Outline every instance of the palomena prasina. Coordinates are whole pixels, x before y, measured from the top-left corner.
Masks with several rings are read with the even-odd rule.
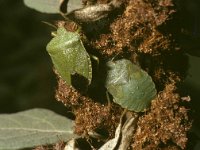
[[[57,30],[56,36],[49,42],[47,46],[47,50],[49,54],[50,55],[55,68],[58,72],[61,77],[65,80],[68,85],[71,85],[71,75],[76,73],[88,79],[89,83],[90,84],[92,77],[92,72],[91,61],[89,55],[84,47],[83,43],[82,43],[80,35],[76,32],[71,32],[67,31],[64,27],[59,27]]]
[[[120,107],[126,108],[129,110],[137,112],[143,111],[147,108],[149,107],[150,103],[155,97],[157,92],[156,93],[155,85],[150,76],[146,72],[130,61],[125,59],[120,59],[122,60],[113,61],[109,61],[107,64],[108,68],[108,72],[106,82],[106,87],[108,91],[113,97],[113,101],[118,104],[122,106]]]

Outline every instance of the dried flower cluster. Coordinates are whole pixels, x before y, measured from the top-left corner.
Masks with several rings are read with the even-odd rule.
[[[173,0],[124,0],[124,6],[121,15],[117,16],[110,24],[108,29],[104,32],[100,30],[97,35],[87,42],[87,45],[94,50],[93,54],[100,55],[101,59],[105,61],[114,57],[126,58],[138,64],[151,75],[159,92],[157,98],[153,101],[150,109],[144,114],[142,114],[137,125],[137,130],[133,138],[132,148],[134,149],[185,149],[187,142],[187,132],[191,125],[187,115],[187,109],[181,105],[181,100],[180,93],[176,92],[178,82],[179,84],[185,76],[187,68],[187,58],[175,42],[174,35],[180,32],[176,29],[170,30],[168,26],[168,22],[173,20],[173,15],[176,9]],[[67,106],[71,108],[76,117],[75,121],[76,125],[76,132],[80,134],[86,133],[87,134],[91,131],[100,128],[106,129],[112,138],[116,127],[123,109],[111,102],[110,106],[100,103],[97,99],[93,99],[86,93],[81,93],[73,88],[66,85],[63,80],[58,79],[58,87],[56,93],[56,98]],[[111,1],[98,0],[98,3],[107,3]],[[94,33],[86,33],[86,35],[92,34]],[[87,0],[83,1],[87,4]]]
[[[151,111],[149,112],[145,115],[140,118],[138,123],[138,127],[134,137],[134,144],[132,145],[134,150],[147,149],[156,149],[160,147],[165,148],[166,148],[170,145],[171,145],[176,149],[184,149],[186,148],[186,144],[188,139],[186,134],[190,127],[190,124],[188,124],[189,118],[188,120],[187,112],[188,110],[184,107],[179,104],[181,100],[181,98],[179,94],[175,92],[175,86],[172,84],[168,84],[170,85],[166,85],[166,87],[163,91],[159,93],[157,98],[152,102]]]
[[[75,132],[78,134],[86,134],[86,135],[96,129],[104,129],[108,132],[110,137],[113,137],[115,130],[120,118],[122,110],[118,105],[113,104],[110,106],[106,104],[106,105],[101,104],[93,101],[93,100],[88,97],[82,95],[76,90],[71,86],[69,86],[60,78],[59,77],[58,84],[58,88],[56,91],[56,98],[57,100],[62,102],[65,106],[72,108],[72,110],[76,116],[75,121],[76,125],[75,128]]]
[[[167,52],[171,50],[174,50],[174,46],[170,34],[164,36],[157,28],[162,25],[168,20],[169,20],[174,12],[173,5],[170,0],[168,3],[161,1],[154,1],[152,2],[140,0],[130,0],[128,3],[126,8],[122,16],[117,19],[112,23],[110,27],[111,33],[109,34],[104,34],[100,35],[100,39],[99,39],[92,44],[104,55],[109,56],[113,56],[121,54],[125,52],[133,54],[136,53],[142,53],[154,55],[158,55],[162,52]]]

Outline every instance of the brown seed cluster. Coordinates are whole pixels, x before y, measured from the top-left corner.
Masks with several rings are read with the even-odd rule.
[[[68,86],[65,81],[60,78],[58,80],[58,87],[56,91],[56,95],[55,96],[57,100],[62,102],[65,106],[75,107],[75,106],[79,105],[79,104],[81,100],[80,97],[81,99],[81,94],[75,90],[72,86]]]
[[[184,149],[186,148],[187,138],[187,132],[190,128],[192,124],[188,124],[189,119],[187,115],[187,111],[188,111],[185,107],[181,106],[180,105],[181,98],[179,94],[175,92],[175,86],[172,84],[168,84],[170,85],[166,85],[166,87],[163,91],[158,94],[158,96],[152,103],[150,112],[140,118],[138,123],[138,127],[136,133],[134,137],[134,142],[132,146],[134,150],[138,150],[142,149],[147,150],[161,148],[166,148],[170,145],[177,149]]]
[[[103,129],[107,132],[109,133],[109,137],[113,137],[115,132],[115,128],[116,128],[119,122],[120,117],[123,109],[118,106],[114,105],[110,106],[106,105],[102,105],[98,103],[95,103],[91,101],[87,100],[85,100],[81,106],[75,111],[76,121],[75,119],[76,125],[75,132],[79,134],[88,133],[95,130],[96,129]]]
[[[104,55],[110,57],[124,53],[137,53],[141,52],[153,55],[158,55],[164,51],[168,52],[174,48],[173,41],[170,34],[164,36],[158,29],[159,26],[164,25],[166,21],[170,20],[171,16],[175,11],[173,7],[173,3],[170,1],[166,2],[166,0],[158,1],[153,1],[151,2],[147,0],[146,1],[142,0],[129,0],[124,12],[121,17],[117,19],[111,24],[110,29],[111,33],[107,34],[101,34],[99,39],[93,42],[93,46],[98,49]]]
[[[159,92],[157,98],[153,101],[150,109],[144,114],[142,114],[137,125],[137,130],[133,138],[132,148],[137,150],[144,149],[150,150],[155,149],[185,149],[187,142],[187,132],[191,125],[187,115],[187,109],[182,105],[182,101],[179,93],[176,91],[177,83],[180,83],[185,76],[187,69],[187,58],[175,42],[174,35],[179,32],[175,27],[171,30],[168,26],[168,22],[173,20],[173,16],[175,12],[174,0],[124,0],[124,9],[121,15],[116,17],[110,24],[108,33],[98,31],[99,34],[86,43],[90,48],[99,54],[103,60],[111,59],[116,56],[123,58],[129,59],[138,64],[150,74]],[[96,100],[91,99],[87,93],[81,93],[72,87],[65,84],[65,82],[59,78],[58,81],[58,87],[56,93],[56,99],[72,109],[76,117],[75,120],[75,132],[79,134],[88,134],[92,131],[101,128],[106,129],[111,137],[113,136],[122,111],[121,107],[112,103],[108,106],[107,104],[102,104]],[[111,2],[108,0],[98,0],[98,3]],[[94,33],[86,33],[90,35]]]
[[[104,105],[94,101],[88,97],[83,95],[71,86],[68,86],[59,76],[58,81],[58,87],[56,91],[56,98],[57,100],[62,102],[63,104],[69,108],[71,108],[75,115],[75,124],[76,124],[75,128],[75,132],[80,135],[85,134],[87,135],[90,132],[96,129],[105,129],[107,133],[108,131],[109,137],[113,137],[115,132],[115,129],[118,123],[123,109],[119,106],[112,103],[109,105]]]

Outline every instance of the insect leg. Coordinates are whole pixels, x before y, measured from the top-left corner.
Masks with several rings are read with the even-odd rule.
[[[108,91],[106,91],[106,96],[108,103],[109,109],[111,106],[111,102],[110,97]]]

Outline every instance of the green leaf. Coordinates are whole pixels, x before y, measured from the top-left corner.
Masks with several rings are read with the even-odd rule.
[[[63,1],[64,0],[24,0],[24,4],[29,7],[43,13],[60,13],[60,7]]]
[[[69,0],[67,6],[67,12],[69,12],[73,11],[77,9],[79,9],[83,7],[82,4],[82,0]]]
[[[71,74],[75,74],[76,73],[88,79],[89,83],[90,84],[92,77],[92,70],[90,57],[84,47],[79,34],[75,32],[70,32],[65,30],[65,28],[61,27],[59,28],[58,28],[56,36],[49,42],[47,46],[47,50],[53,62],[54,66],[58,72],[61,77],[65,80],[68,85],[71,85]]]
[[[156,91],[154,82],[153,82],[151,77],[143,70],[136,65],[134,65],[131,61],[124,59],[120,59],[122,60],[114,61],[110,61],[107,63],[108,69],[108,73],[106,81],[106,89],[107,87],[109,93],[113,96],[113,101],[120,105],[124,108],[127,108],[128,110],[132,110],[136,112],[144,111],[147,107],[148,108],[151,102],[155,97],[156,95]]]
[[[4,114],[0,115],[0,149],[4,150],[7,149],[19,149],[23,148],[36,146],[40,145],[51,144],[55,143],[61,140],[63,141],[67,141],[73,137],[77,137],[76,136],[73,132],[73,121],[68,119],[53,112],[49,110],[41,109],[31,109],[33,110],[29,110],[13,114]]]
[[[70,12],[74,10],[79,9],[83,7],[82,5],[82,1],[80,0],[68,0],[68,2],[66,4],[62,2],[64,2],[64,0],[24,0],[24,4],[28,7],[36,10],[43,13],[51,13],[53,14],[60,13],[61,10],[60,9],[62,4],[64,7],[62,8],[67,9],[67,12]],[[65,6],[63,5],[67,5]]]

